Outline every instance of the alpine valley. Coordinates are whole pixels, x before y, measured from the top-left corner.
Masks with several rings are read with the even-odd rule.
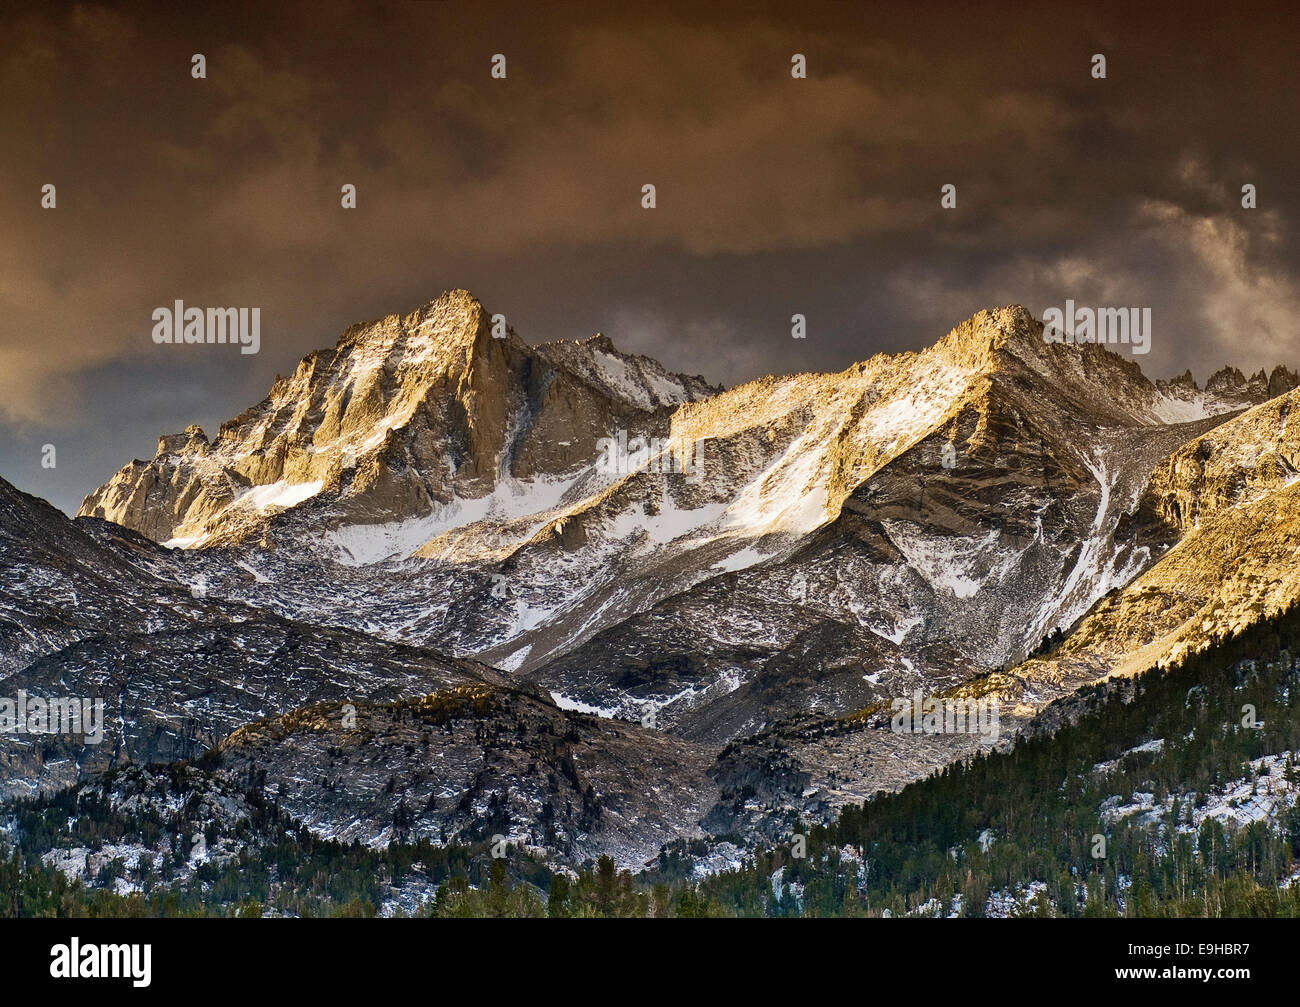
[[[875,356],[840,373],[769,376],[728,390],[619,350],[606,336],[531,346],[460,289],[415,310],[350,328],[211,435],[191,425],[87,495],[75,520],[0,480],[0,696],[104,699],[104,741],[10,726],[0,734],[0,843],[15,852],[0,868],[0,891],[17,913],[731,915],[1296,914],[1300,839],[1296,784],[1300,564],[1300,376],[1288,369],[1153,381],[1128,357],[1097,343],[1053,341],[1023,306],[983,310],[919,353]],[[919,695],[994,705],[997,731],[896,730],[897,701]],[[1110,856],[1089,854],[1093,836],[1109,837]]]

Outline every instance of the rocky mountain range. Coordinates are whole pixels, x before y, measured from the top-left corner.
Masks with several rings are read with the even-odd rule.
[[[188,760],[228,789],[255,788],[316,833],[378,846],[403,837],[467,842],[500,833],[566,864],[610,853],[622,867],[640,867],[673,839],[776,837],[1015,736],[1053,700],[1100,680],[1172,661],[1298,600],[1300,434],[1288,424],[1300,377],[1283,367],[1249,376],[1227,366],[1199,387],[1189,374],[1159,382],[1104,345],[1052,343],[1023,306],[981,311],[922,352],[875,356],[840,373],[770,376],[727,390],[617,350],[606,336],[530,346],[465,291],[452,291],[412,313],[352,327],[210,438],[198,427],[160,438],[155,458],[133,461],[86,498],[75,520],[0,481],[0,693],[106,697],[111,729],[103,746],[39,735],[0,736],[0,793],[10,799],[92,782],[109,769]],[[890,701],[916,692],[1000,698],[1002,734],[900,734],[889,730]]]

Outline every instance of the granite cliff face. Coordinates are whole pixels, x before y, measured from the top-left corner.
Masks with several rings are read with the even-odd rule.
[[[1300,543],[1300,429],[1292,420],[1300,402],[1300,390],[1293,390],[1240,414],[1175,449],[1155,467],[1134,511],[1136,534],[1164,551],[1161,557],[1091,611],[1052,657],[1026,666],[1024,673],[1034,679],[1068,679],[1084,674],[1137,671],[1172,660],[1236,632],[1265,615],[1273,615],[1300,599],[1300,571],[1294,562]]]
[[[411,314],[351,327],[333,349],[308,354],[290,377],[278,379],[265,400],[223,425],[211,443],[198,426],[161,438],[154,459],[134,462],[85,500],[79,514],[112,520],[158,541],[188,546],[238,543],[261,534],[272,515],[306,503],[329,524],[376,523],[424,515],[456,498],[475,499],[489,495],[504,480],[565,473],[596,458],[596,441],[609,426],[656,429],[668,407],[716,391],[701,379],[670,375],[651,360],[621,355],[599,334],[585,342],[526,347],[510,329],[498,332],[480,302],[464,291],[452,291]]]

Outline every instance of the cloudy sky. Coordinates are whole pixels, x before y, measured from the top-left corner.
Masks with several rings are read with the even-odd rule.
[[[1245,370],[1300,363],[1297,222],[1296,19],[1283,5],[979,4],[754,3],[485,4],[479,0],[223,5],[11,3],[0,39],[0,476],[67,509],[131,458],[152,456],[158,435],[198,421],[211,433],[352,322],[411,310],[447,289],[466,286],[531,342],[606,332],[621,347],[730,385],[767,372],[840,369],[877,352],[922,348],[979,308],[1020,302],[1037,314],[1069,297],[1082,304],[1151,307],[1153,350],[1138,361],[1153,378],[1191,370],[1199,382],[1227,361]],[[178,299],[197,306],[259,306],[262,312],[262,352],[153,344],[151,312]],[[808,317],[808,338],[790,339],[791,314]],[[1241,185],[1257,186],[1258,209],[1241,208]],[[340,207],[342,184],[357,186],[357,209]],[[940,208],[942,185],[957,186],[957,209]],[[791,77],[792,54],[805,54],[807,79]],[[644,183],[657,186],[657,208],[641,208]],[[206,56],[207,79],[191,77],[193,54]],[[41,208],[43,185],[56,185],[57,208]],[[57,468],[40,466],[45,443],[57,446]],[[1106,79],[1092,77],[1093,53],[1106,55]],[[496,53],[506,56],[506,79],[490,76]]]

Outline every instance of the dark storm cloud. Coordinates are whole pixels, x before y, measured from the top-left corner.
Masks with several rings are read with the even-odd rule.
[[[674,367],[732,382],[770,371],[842,368],[875,352],[921,347],[980,307],[1020,301],[1036,312],[1063,302],[1151,305],[1156,328],[1147,373],[1296,363],[1294,61],[1296,34],[1285,11],[1180,7],[1177,14],[1129,5],[870,7],[858,4],[628,7],[417,3],[218,6],[207,12],[161,6],[32,5],[9,16],[0,54],[0,474],[67,507],[132,456],[152,454],[155,435],[198,421],[210,427],[261,398],[273,377],[356,320],[411,308],[452,286],[468,286],[529,339],[580,338],[597,329]],[[262,307],[263,352],[246,357],[219,347],[157,347],[150,341],[150,311],[179,297],[190,304]],[[58,470],[39,469],[39,446],[62,444]],[[1259,186],[1260,210],[1240,209],[1241,183]],[[809,339],[789,339],[791,313],[808,315]],[[807,54],[810,79],[790,79],[791,53]],[[40,185],[58,185],[58,210],[39,209]],[[1089,77],[1091,53],[1107,53],[1108,79]],[[939,187],[957,184],[958,209],[940,210]],[[342,183],[358,185],[358,209],[339,208]],[[488,77],[494,52],[508,56],[507,80]],[[193,52],[207,55],[208,79],[190,79]],[[658,186],[658,209],[640,208],[643,183]]]

